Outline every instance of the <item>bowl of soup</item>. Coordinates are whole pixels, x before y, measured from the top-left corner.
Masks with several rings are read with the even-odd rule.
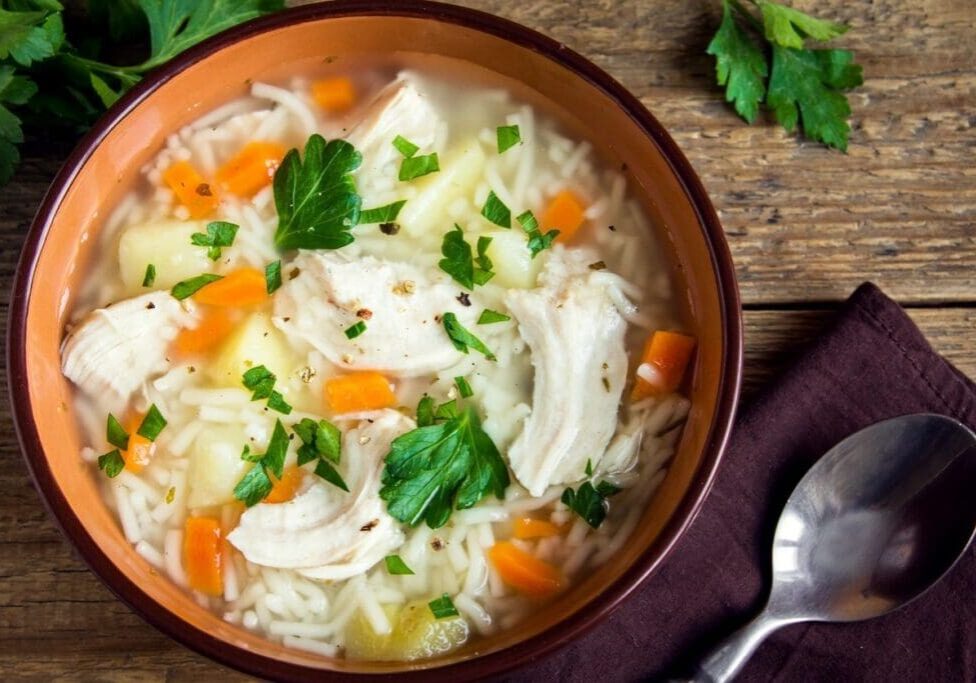
[[[697,511],[708,489],[731,426],[741,371],[741,317],[732,265],[717,218],[698,179],[669,136],[632,95],[585,59],[533,31],[481,13],[437,4],[337,3],[287,11],[223,33],[180,56],[121,99],[79,145],[52,186],[32,226],[15,284],[9,342],[12,401],[23,451],[42,498],[82,557],[116,594],[162,631],[208,656],[258,676],[296,680],[315,675],[409,672],[438,681],[499,673],[550,652],[605,616],[660,564]]]

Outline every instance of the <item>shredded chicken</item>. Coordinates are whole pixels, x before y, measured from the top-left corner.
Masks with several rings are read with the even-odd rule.
[[[250,561],[264,566],[295,569],[312,578],[341,579],[361,573],[403,544],[404,536],[397,522],[388,514],[379,494],[384,459],[394,438],[414,428],[414,422],[395,411],[386,410],[375,413],[344,434],[340,471],[348,487],[348,493],[315,477],[314,483],[290,501],[278,504],[260,503],[243,513],[238,526],[228,536],[228,540]]]
[[[439,317],[446,312],[453,311],[464,326],[473,325],[482,307],[473,303],[474,295],[468,295],[469,307],[457,299],[462,290],[443,272],[432,276],[409,264],[384,261],[366,255],[352,260],[337,252],[302,252],[293,263],[299,275],[285,283],[275,296],[274,324],[292,339],[303,339],[336,365],[351,370],[379,370],[396,376],[411,377],[440,371],[456,363],[462,356],[447,335]],[[359,321],[365,322],[366,330],[351,340],[345,332]]]
[[[509,290],[505,302],[518,323],[520,334],[530,347],[534,374],[532,410],[507,454],[516,478],[535,496],[541,496],[549,486],[577,481],[583,478],[587,460],[595,467],[604,453],[615,430],[619,402],[626,379],[627,361],[624,338],[627,325],[615,302],[626,300],[620,292],[610,292],[615,284],[586,267],[593,255],[581,250],[557,247],[550,254],[537,288],[529,290]]]
[[[62,349],[62,372],[73,382],[100,405],[114,412],[121,412],[133,394],[148,380],[165,372],[171,366],[167,354],[169,345],[181,328],[191,326],[196,319],[191,302],[179,302],[166,291],[156,291],[115,303],[91,313],[65,338]]]

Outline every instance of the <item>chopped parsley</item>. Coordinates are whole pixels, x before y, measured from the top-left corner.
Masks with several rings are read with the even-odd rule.
[[[362,210],[359,219],[359,225],[391,223],[397,219],[400,211],[405,204],[407,200],[400,200],[387,205],[375,208]]]
[[[261,455],[250,454],[248,447],[243,448],[242,459],[256,463],[236,485],[233,492],[235,498],[250,507],[260,502],[270,493],[273,487],[272,475],[276,480],[282,478],[289,440],[284,427],[279,418],[276,423],[266,452]]]
[[[212,274],[203,274],[198,276],[179,282],[172,288],[171,292],[172,296],[178,300],[183,300],[191,296],[208,284],[218,280],[222,279],[222,275]]]
[[[341,432],[336,426],[325,420],[316,421],[304,417],[299,423],[293,426],[293,431],[303,441],[297,452],[298,457],[297,462],[299,466],[315,461],[315,474],[343,490],[348,492],[348,487],[339,473],[333,465],[340,463],[341,453]]]
[[[512,320],[509,316],[490,309],[484,309],[477,320],[477,325],[484,325],[497,323]]]
[[[128,434],[114,415],[110,413],[107,418],[106,438],[109,443],[119,449],[124,450],[128,448],[129,435]]]
[[[483,354],[488,360],[493,361],[498,360],[492,352],[482,341],[462,326],[453,312],[448,312],[443,314],[442,321],[446,331],[454,346],[460,351],[467,354],[470,347]]]
[[[277,260],[266,265],[265,270],[265,274],[266,290],[269,295],[273,293],[282,286],[281,265],[281,260]]]
[[[540,231],[537,219],[531,211],[525,211],[516,218],[528,237],[528,247],[531,253],[533,259],[542,251],[551,247],[552,243],[559,234],[559,230],[551,230],[544,234]]]
[[[408,181],[436,172],[440,170],[437,152],[426,155],[408,157],[402,160],[398,176],[399,181]]]
[[[591,477],[593,473],[592,461],[588,458],[586,463],[585,470],[584,469],[586,477]]]
[[[493,191],[490,191],[480,214],[489,221],[501,227],[507,228],[511,228],[511,211],[497,196]]]
[[[415,574],[399,555],[389,555],[384,558],[387,571],[390,575],[413,575]]]
[[[119,475],[126,465],[119,449],[115,449],[98,457],[97,463],[100,470],[104,471],[109,478],[113,478]]]
[[[503,153],[521,142],[520,130],[518,125],[499,126],[496,131],[497,137],[497,147],[499,155]]]
[[[298,249],[338,249],[354,241],[350,229],[359,223],[361,208],[361,198],[357,193],[353,173],[361,164],[362,156],[349,142],[340,139],[328,141],[314,133],[307,141],[302,160],[297,149],[290,149],[275,173],[273,183],[275,205],[279,219],[274,241],[279,250]]]
[[[420,148],[416,145],[400,135],[397,135],[392,142],[393,146],[399,151],[401,155],[407,158],[413,157]]]
[[[419,401],[416,414],[416,420],[418,427],[422,427],[434,424],[435,420],[435,408],[433,398],[425,394]]]
[[[252,392],[251,401],[267,399],[267,406],[271,409],[286,415],[292,411],[292,407],[287,403],[281,393],[275,390],[276,376],[263,365],[258,365],[245,372],[242,377],[243,386]]]
[[[456,386],[462,399],[471,397],[474,393],[467,380],[462,375],[454,378]]]
[[[155,404],[152,404],[143,419],[137,431],[138,435],[142,436],[153,443],[167,424],[167,421],[158,409]]]
[[[143,281],[142,282],[142,286],[148,288],[153,286],[156,278],[156,269],[154,264],[151,263],[147,265]]]
[[[360,320],[348,328],[344,331],[346,337],[351,340],[361,335],[366,331],[367,327],[364,321]]]
[[[415,526],[424,520],[430,528],[439,528],[448,521],[453,509],[463,510],[472,507],[489,494],[494,494],[499,500],[503,499],[510,480],[507,468],[491,438],[483,431],[480,419],[472,406],[459,409],[455,400],[442,405],[431,415],[429,397],[425,397],[418,408],[418,428],[397,437],[392,443],[385,460],[380,496],[387,504],[388,511],[395,519]]]
[[[441,597],[431,601],[428,604],[432,614],[437,620],[451,617],[460,616],[457,610],[448,594],[444,593]]]
[[[223,247],[230,247],[233,243],[239,228],[236,224],[225,221],[212,221],[206,225],[207,233],[192,233],[191,238],[191,243],[196,246],[208,246],[208,258],[215,261],[220,258]]]
[[[606,481],[601,481],[595,488],[591,481],[586,481],[575,491],[571,488],[565,488],[560,500],[585,521],[591,527],[595,529],[599,527],[605,519],[608,507],[607,498],[619,492],[620,488]],[[588,460],[588,470],[592,472],[592,465]]]
[[[454,229],[444,235],[441,250],[444,258],[439,261],[439,267],[456,281],[469,289],[473,289],[475,285],[484,285],[495,275],[492,271],[493,264],[486,254],[486,250],[492,239],[484,236],[479,238],[477,249],[477,259],[473,258],[471,246],[465,241],[463,232],[460,226],[455,224]]]

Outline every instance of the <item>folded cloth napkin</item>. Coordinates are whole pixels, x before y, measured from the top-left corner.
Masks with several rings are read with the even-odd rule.
[[[712,490],[700,513],[662,567],[602,625],[551,657],[518,672],[509,680],[602,682],[658,679],[679,674],[705,653],[707,647],[751,618],[762,606],[768,592],[771,539],[778,515],[796,483],[821,455],[844,437],[874,422],[913,412],[944,413],[976,429],[976,385],[934,352],[905,312],[872,284],[864,284],[853,294],[831,325],[783,376],[742,410]],[[936,587],[914,603],[879,619],[849,624],[798,624],[782,628],[761,646],[740,675],[738,681],[927,681],[976,680],[976,551],[972,549]]]

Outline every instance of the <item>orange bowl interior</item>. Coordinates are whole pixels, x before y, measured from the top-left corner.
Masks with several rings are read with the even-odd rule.
[[[49,501],[59,518],[77,517],[76,541],[84,534],[144,596],[176,617],[167,621],[188,631],[202,631],[232,647],[226,659],[233,659],[234,648],[300,666],[351,672],[378,672],[438,666],[501,650],[537,635],[582,610],[638,563],[648,570],[666,550],[659,537],[666,526],[684,522],[675,517],[682,505],[702,494],[710,471],[702,472],[703,453],[721,446],[713,444],[720,399],[738,387],[727,382],[729,363],[738,371],[738,331],[727,329],[729,297],[736,297],[720,280],[701,216],[664,152],[602,88],[536,50],[472,28],[416,16],[306,16],[303,21],[257,33],[207,54],[137,99],[91,150],[54,198],[48,221],[43,213],[35,230],[45,230],[30,284],[22,339],[29,406],[20,408],[34,419],[41,450],[28,455],[36,472],[41,465],[51,476],[38,479]],[[421,62],[432,55],[453,60],[464,69],[484,69],[512,80],[518,95],[546,108],[576,133],[589,139],[607,158],[625,164],[634,190],[673,255],[676,283],[701,343],[690,388],[693,409],[668,474],[634,533],[619,555],[519,628],[481,639],[441,660],[411,664],[384,664],[336,660],[285,648],[220,619],[152,569],[124,539],[118,524],[101,500],[88,467],[78,456],[81,440],[72,410],[72,389],[60,373],[59,348],[66,320],[106,215],[136,180],[139,168],[161,148],[167,135],[221,104],[246,93],[250,80],[280,78],[329,57],[339,69],[344,59],[366,54],[395,55],[405,63]],[[716,427],[723,436],[727,424]]]

